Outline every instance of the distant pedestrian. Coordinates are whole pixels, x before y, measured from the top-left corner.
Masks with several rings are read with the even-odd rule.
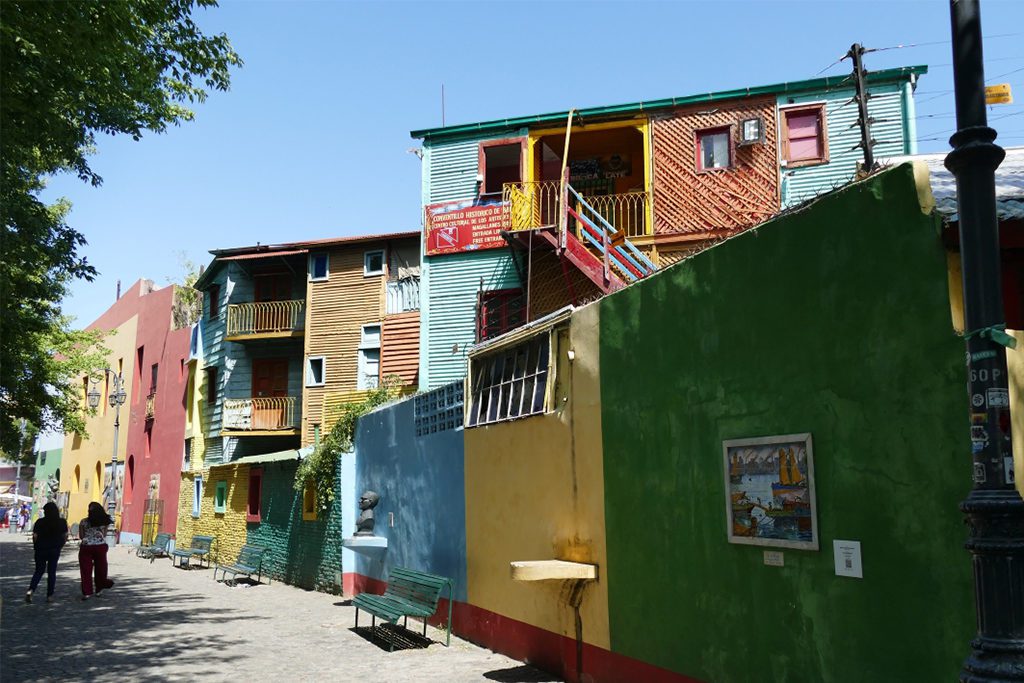
[[[30,514],[28,506],[25,504],[23,504],[20,511],[19,515],[18,524],[18,530],[23,533],[28,525]]]
[[[102,590],[112,588],[115,583],[108,579],[108,574],[106,533],[108,526],[114,522],[98,502],[90,502],[88,508],[88,515],[79,523],[79,536],[81,540],[79,558],[82,587],[82,599],[87,601],[93,594],[94,583],[92,574],[95,573],[95,591],[98,595]]]
[[[43,517],[36,521],[33,527],[32,538],[34,546],[35,568],[30,587],[25,596],[26,602],[31,602],[33,593],[36,589],[45,570],[47,574],[47,602],[51,601],[55,587],[57,565],[60,557],[61,550],[68,538],[68,526],[65,519],[61,518],[57,505],[53,502],[48,502],[43,509]]]

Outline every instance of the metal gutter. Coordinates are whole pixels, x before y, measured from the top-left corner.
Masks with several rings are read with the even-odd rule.
[[[849,79],[849,75],[843,75],[706,93],[701,94],[616,105],[580,109],[576,110],[576,120],[634,115],[686,105],[762,95],[794,94],[826,88],[834,88],[844,85]],[[445,127],[415,130],[410,133],[411,137],[425,140],[454,138],[474,134],[484,134],[523,127],[564,123],[569,114],[568,110],[554,113],[503,119]],[[915,78],[928,72],[927,65],[917,65],[867,73],[867,83],[875,83]]]

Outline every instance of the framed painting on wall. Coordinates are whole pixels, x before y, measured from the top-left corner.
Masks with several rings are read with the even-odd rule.
[[[723,445],[728,541],[734,543],[811,550],[819,550],[816,511],[812,442],[811,433],[726,440]]]

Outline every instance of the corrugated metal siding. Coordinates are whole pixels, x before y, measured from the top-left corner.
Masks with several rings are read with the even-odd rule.
[[[385,317],[383,324],[381,358],[381,376],[386,377],[393,374],[400,376],[403,384],[418,385],[419,358],[420,318],[419,310]]]
[[[476,178],[478,171],[478,140],[460,142],[432,144],[425,147],[425,172],[428,178],[427,204],[445,201],[467,199],[475,196],[476,188]]]
[[[228,275],[228,268],[221,268],[212,283],[220,286],[219,315],[211,320],[208,315],[207,289],[204,295],[203,323],[200,329],[203,337],[204,359],[203,364],[204,368],[215,367],[217,371],[217,386],[214,402],[209,401],[208,373],[204,371],[199,381],[201,422],[205,438],[205,452],[200,456],[205,464],[220,462],[222,453],[219,435],[221,428],[222,405],[227,371],[226,344],[225,340],[227,303],[230,299],[233,284]]]
[[[427,389],[463,379],[466,371],[466,351],[475,341],[475,323],[477,295],[481,288],[488,290],[520,287],[520,283],[511,256],[506,249],[428,258],[424,262],[424,291],[423,295],[420,380],[420,389]]]
[[[363,325],[378,323],[384,318],[385,275],[364,277],[364,252],[385,248],[385,242],[361,244],[358,248],[336,249],[329,251],[329,280],[309,282],[307,288],[307,311],[305,345],[305,356],[326,356],[325,385],[317,387],[306,387],[303,393],[303,418],[302,445],[312,444],[314,437],[314,425],[322,422],[323,401],[326,393],[346,392],[356,390],[358,367],[358,349]]]
[[[525,135],[525,128],[502,134],[451,142],[429,142],[424,143],[423,172],[423,204],[430,204],[438,202],[470,199],[474,197],[477,189],[476,178],[479,171],[479,145],[481,141]]]
[[[780,99],[779,106],[785,106],[792,99],[794,104],[825,101],[829,146],[829,164],[791,169],[782,168],[782,206],[786,208],[850,182],[855,175],[858,163],[863,161],[863,151],[857,145],[860,141],[860,129],[857,125],[858,109],[856,103],[847,103],[854,95],[853,88],[823,93],[811,93],[800,97]],[[869,115],[877,121],[871,125],[872,136],[877,142],[874,149],[876,159],[903,154],[906,147],[902,117],[903,101],[899,85],[873,86],[870,90]]]

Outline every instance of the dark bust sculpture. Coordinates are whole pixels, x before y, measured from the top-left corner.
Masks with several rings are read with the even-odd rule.
[[[373,536],[375,522],[373,508],[380,502],[380,495],[373,491],[367,490],[361,496],[358,504],[361,511],[357,521],[357,527],[354,536]]]

